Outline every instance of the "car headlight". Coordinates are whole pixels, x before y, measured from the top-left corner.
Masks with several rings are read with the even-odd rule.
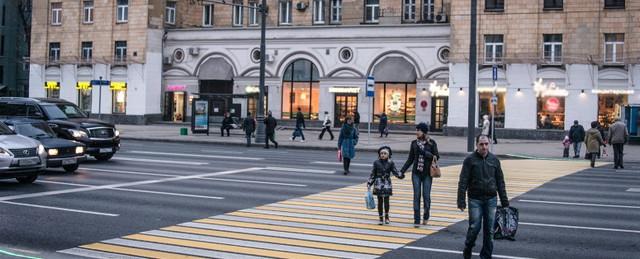
[[[58,149],[49,149],[48,151],[48,155],[51,156],[57,156],[58,154]]]
[[[120,134],[119,130],[115,130],[114,133],[117,138]]]
[[[11,154],[7,149],[1,148],[0,149],[0,156],[11,156]]]
[[[80,146],[77,146],[75,150],[75,153],[78,154],[82,154],[84,151],[84,147]]]
[[[37,149],[38,151],[37,150],[38,154],[46,153],[45,152],[45,147],[41,144],[39,144]]]
[[[80,130],[70,129],[69,128],[69,132],[74,138],[78,139],[85,138],[89,137],[87,136],[89,135],[85,132]]]

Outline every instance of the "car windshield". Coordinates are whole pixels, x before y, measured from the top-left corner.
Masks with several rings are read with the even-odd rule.
[[[84,118],[88,117],[87,115],[76,106],[73,104],[69,104],[61,103],[55,105],[69,118]]]
[[[0,135],[10,135],[15,134],[6,124],[2,123],[0,123]]]
[[[50,119],[65,119],[69,118],[62,110],[55,105],[41,105],[42,109],[47,113]]]
[[[55,137],[55,133],[53,131],[46,123],[38,122],[32,123],[24,123],[15,125],[15,129],[16,133],[33,138],[46,138]]]

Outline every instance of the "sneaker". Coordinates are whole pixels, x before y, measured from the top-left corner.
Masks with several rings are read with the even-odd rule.
[[[463,251],[463,258],[468,259],[470,259],[472,256],[472,249],[470,248],[465,247]]]
[[[378,225],[383,225],[384,223],[383,217],[379,217],[379,221]]]
[[[389,223],[390,225],[390,220],[388,216],[386,216],[385,219],[384,223],[388,225]]]
[[[304,140],[300,140],[301,143],[304,143],[306,141]]]
[[[292,135],[289,139],[292,141],[294,141],[294,137]]]
[[[620,165],[619,167],[620,169],[624,169],[624,166]]]
[[[275,143],[275,148],[278,149],[278,143]]]

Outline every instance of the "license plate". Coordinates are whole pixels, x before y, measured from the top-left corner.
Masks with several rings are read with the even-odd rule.
[[[31,158],[27,159],[23,159],[19,160],[18,165],[21,166],[27,166],[36,165],[40,163],[40,159],[38,158]]]
[[[100,148],[99,151],[99,153],[110,153],[114,150],[111,148]]]
[[[75,158],[71,159],[68,159],[62,160],[62,165],[67,165],[76,164],[77,162]]]

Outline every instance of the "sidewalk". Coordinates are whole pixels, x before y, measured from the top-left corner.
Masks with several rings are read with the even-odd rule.
[[[189,130],[189,135],[185,136],[178,135],[180,128],[189,127],[181,125],[154,124],[150,125],[117,125],[123,140],[136,140],[196,143],[206,143],[226,145],[245,145],[246,141],[243,130],[231,130],[231,137],[220,137],[219,128],[213,126],[210,130],[210,135],[202,134],[193,135]],[[563,148],[560,140],[556,141],[503,139],[499,139],[499,144],[494,146],[494,153],[501,156],[510,157],[527,157],[557,159],[562,159]],[[303,131],[307,140],[303,143],[298,140],[294,141],[289,140],[292,130],[285,129],[276,131],[275,140],[279,142],[280,147],[306,149],[315,149],[336,150],[339,129],[333,129],[335,138],[332,142],[329,135],[325,133],[324,140],[318,140],[319,131]],[[390,134],[388,138],[379,138],[376,133],[372,131],[370,139],[366,131],[360,131],[360,139],[357,147],[357,151],[375,151],[381,146],[386,145],[391,147],[394,152],[405,153],[409,151],[409,144],[416,136],[404,134]],[[439,150],[442,155],[466,155],[467,141],[465,137],[431,136],[437,142]],[[634,162],[640,162],[640,145],[625,145],[625,161]],[[610,155],[599,161],[613,161],[613,152],[611,146],[607,146],[607,153]],[[252,143],[255,148],[263,146]],[[583,144],[582,153],[587,148]]]

